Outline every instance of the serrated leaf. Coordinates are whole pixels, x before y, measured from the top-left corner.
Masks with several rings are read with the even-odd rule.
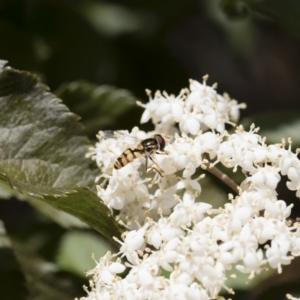
[[[67,213],[78,218],[99,232],[105,237],[110,240],[113,241],[112,237],[120,237],[121,230],[111,214],[107,206],[103,204],[96,194],[87,187],[75,187],[71,190],[64,190],[64,192],[59,188],[57,194],[46,194],[48,193],[41,194],[39,190],[31,195],[31,193],[24,189],[23,191],[30,195],[39,199],[57,209],[62,210]],[[2,175],[1,179],[5,179],[14,188],[16,181]],[[26,188],[32,190],[36,187],[25,184]],[[18,182],[17,189],[24,184]],[[13,184],[10,182],[13,181]]]
[[[111,128],[115,126],[120,116],[130,109],[135,108],[135,99],[129,91],[122,89],[118,89],[115,87],[107,85],[103,85],[99,86],[89,82],[81,80],[62,85],[55,93],[75,112],[78,113],[83,117],[83,123],[85,126],[85,131],[88,136],[94,137],[99,130],[105,128]]]
[[[85,155],[90,145],[90,141],[82,134],[82,127],[78,122],[78,116],[72,113],[68,109],[61,101],[48,91],[47,87],[39,82],[35,76],[27,72],[15,70],[8,67],[1,67],[0,72],[0,181],[7,183],[15,190],[26,195],[37,198],[54,207],[75,216],[97,230],[107,238],[111,240],[113,235],[119,237],[120,231],[117,224],[106,206],[102,203],[95,193],[83,186],[94,187],[94,182],[97,172],[93,162],[87,159]]]
[[[38,187],[32,193],[37,196],[41,188],[41,194],[57,194],[57,188],[67,189],[76,186],[93,186],[96,170],[90,160],[86,159],[85,156],[91,143],[83,134],[82,126],[78,122],[79,117],[72,113],[68,109],[61,101],[48,91],[47,87],[39,82],[35,76],[27,72],[15,70],[5,66],[0,71],[0,170],[7,176],[14,179],[11,184],[26,193],[30,193],[28,185]]]
[[[27,299],[28,295],[28,291],[26,288],[26,281],[20,266],[11,247],[10,241],[6,234],[5,229],[2,222],[0,222],[0,280],[1,282],[0,287],[0,291],[1,299],[10,300],[21,299]]]

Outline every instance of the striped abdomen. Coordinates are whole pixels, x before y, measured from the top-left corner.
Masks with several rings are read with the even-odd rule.
[[[129,148],[122,153],[118,158],[115,163],[114,166],[115,169],[119,169],[123,167],[134,160],[136,158],[140,157],[145,156],[145,151],[141,146],[141,149],[139,149],[138,147],[135,149],[131,149]],[[138,145],[140,146],[142,145]]]

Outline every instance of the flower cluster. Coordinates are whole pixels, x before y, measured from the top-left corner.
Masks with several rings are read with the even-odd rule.
[[[218,298],[222,288],[233,294],[235,292],[225,285],[228,278],[228,271],[234,267],[236,271],[249,274],[249,280],[269,266],[281,272],[283,265],[290,264],[293,258],[300,255],[300,224],[288,221],[292,207],[277,197],[276,187],[284,175],[287,179],[287,188],[296,192],[296,196],[300,198],[300,164],[296,153],[291,152],[291,140],[268,146],[253,124],[248,132],[240,125],[231,135],[225,129],[225,125],[236,121],[239,115],[239,111],[244,105],[230,99],[228,95],[220,96],[214,88],[207,86],[205,77],[203,83],[191,81],[190,90],[184,89],[178,97],[157,92],[145,107],[142,123],[151,119],[162,135],[177,131],[175,126],[178,122],[181,134],[176,133],[172,139],[165,138],[168,142],[164,150],[148,157],[135,158],[125,164],[122,168],[114,169],[113,165],[117,158],[128,148],[134,150],[137,145],[136,139],[152,138],[153,133],[148,134],[135,128],[130,132],[122,132],[127,138],[116,138],[104,132],[99,133],[100,140],[90,154],[103,172],[102,182],[98,187],[98,195],[111,210],[118,211],[116,218],[128,227],[128,231],[123,234],[123,239],[118,241],[120,245],[119,258],[126,258],[127,264],[109,254],[97,261],[95,268],[87,273],[94,276],[90,283],[90,290],[86,289],[88,296],[82,299],[209,299]],[[219,163],[234,172],[241,169],[245,178],[239,186],[234,188],[237,196],[229,195],[229,201],[221,208],[214,207],[201,198],[201,170],[213,171]],[[128,274],[123,278],[117,275],[128,268]],[[150,172],[145,172],[144,168],[146,159]],[[161,170],[163,177],[154,171]],[[226,181],[227,176],[220,177]]]
[[[178,97],[172,95],[168,95],[165,91],[162,95],[160,91],[156,91],[154,98],[151,97],[151,92],[147,91],[151,101],[144,105],[138,101],[138,105],[146,108],[141,119],[142,124],[152,119],[153,124],[157,125],[157,128],[166,132],[176,123],[179,123],[179,128],[182,133],[189,133],[196,136],[200,130],[205,131],[209,129],[224,133],[226,123],[231,124],[239,119],[239,108],[245,108],[245,104],[238,104],[236,100],[231,100],[228,94],[221,95],[216,92],[216,84],[211,87],[206,85],[206,81],[209,77],[205,75],[203,84],[193,80],[190,81],[190,90],[186,89],[182,90]]]

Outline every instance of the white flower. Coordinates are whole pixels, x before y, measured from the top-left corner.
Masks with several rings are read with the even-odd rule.
[[[148,229],[147,234],[147,240],[148,244],[152,245],[157,249],[161,248],[162,242],[167,242],[175,238],[176,237],[183,235],[183,233],[181,229],[171,226],[166,218],[160,218],[157,223],[154,222],[152,226]]]
[[[94,261],[98,264],[97,265],[93,270],[87,272],[87,275],[92,274],[97,274],[97,279],[95,282],[96,284],[105,285],[111,285],[115,279],[116,278],[116,274],[121,273],[125,270],[125,265],[121,264],[119,260],[116,262],[110,261],[112,260],[111,253],[109,252],[98,261],[100,262]]]
[[[137,104],[145,108],[144,112],[141,119],[141,124],[149,121],[151,117],[154,124],[161,122],[163,123],[176,122],[177,119],[180,119],[183,114],[184,101],[183,103],[184,94],[182,92],[177,98],[173,95],[168,95],[165,91],[162,95],[159,90],[155,94],[153,99],[151,96],[151,91],[147,91],[151,101],[147,104],[143,104],[140,102]]]
[[[252,176],[248,177],[248,181],[250,181],[253,188],[257,190],[268,190],[272,191],[276,189],[277,185],[281,178],[279,174],[277,173],[279,172],[278,168],[266,165],[266,166],[256,169],[252,172]]]
[[[271,242],[271,246],[266,250],[266,254],[267,260],[271,267],[276,268],[277,268],[279,273],[281,273],[281,265],[285,265],[290,264],[290,263],[293,258],[292,256],[288,256],[289,250],[290,252],[291,241],[288,235],[283,233],[278,232],[278,233]]]
[[[104,202],[108,207],[114,209],[121,210],[124,206],[134,202],[138,202],[142,199],[148,194],[148,190],[144,180],[141,179],[138,170],[140,164],[138,161],[134,161],[133,163],[126,166],[119,170],[113,170],[112,176],[110,176],[109,183],[106,189],[102,188],[98,185],[98,195]]]
[[[246,132],[242,126],[237,128],[236,133],[229,136],[228,137],[227,141],[222,142],[218,151],[218,160],[225,166],[229,168],[233,167],[236,171],[238,165],[246,171],[250,172],[255,170],[255,166],[260,163],[264,162],[267,156],[267,148],[263,140],[259,135],[254,132],[258,131],[252,126],[250,132]]]
[[[153,196],[150,197],[149,208],[150,212],[149,213],[150,217],[152,215],[156,218],[158,212],[164,215],[169,215],[172,209],[177,203],[178,202],[174,195],[176,192],[176,185],[171,186],[171,187],[163,189],[158,189],[154,192]]]
[[[291,190],[295,190],[297,191],[296,195],[299,199],[300,197],[300,168],[298,169],[292,167],[288,170],[288,174],[287,175],[290,180],[290,182],[287,182],[287,187]]]
[[[137,251],[140,251],[144,250],[145,246],[145,238],[144,238],[146,227],[144,227],[137,230],[133,230],[127,233],[125,237],[123,242],[118,240],[118,241],[121,245],[119,254],[120,253],[123,255],[120,257],[126,256],[127,260],[131,263],[133,264],[137,264],[137,261],[138,255]]]
[[[162,128],[170,128],[175,123],[179,123],[180,130],[184,133],[189,133],[193,135],[197,135],[200,129],[203,131],[210,129],[220,132],[224,132],[226,122],[231,124],[231,120],[236,121],[239,115],[239,109],[245,108],[245,104],[237,104],[236,100],[231,100],[228,95],[220,96],[214,88],[207,86],[206,81],[208,77],[204,76],[203,84],[193,80],[190,81],[190,92],[186,89],[182,90],[178,96],[168,95],[165,91],[162,95],[159,91],[155,93],[154,98],[151,97],[151,93],[149,91],[150,100],[148,104],[137,103],[145,109],[141,119],[141,123],[145,123],[151,119],[154,124],[168,124],[166,126],[162,125]]]
[[[204,217],[204,213],[211,208],[211,205],[204,203],[195,203],[195,193],[194,195],[192,191],[186,191],[183,196],[183,198],[181,202],[174,207],[174,211],[171,214],[169,218],[171,222],[172,223],[178,227],[181,226],[187,226],[189,227],[191,223],[195,223],[199,220],[200,220]]]
[[[189,177],[193,175],[197,167],[201,165],[203,160],[202,159],[202,149],[200,143],[195,143],[195,140],[185,135],[180,136],[176,135],[173,143],[167,146],[166,149],[169,153],[168,157],[169,161],[170,168],[172,167],[175,171],[184,170],[183,177]]]
[[[179,124],[180,131],[184,133],[190,133],[193,135],[197,135],[200,129],[200,125],[199,118],[198,119],[195,113],[191,113],[188,111],[186,111],[184,115],[182,117]]]
[[[243,273],[250,273],[250,274],[249,278],[253,278],[255,274],[259,274],[262,270],[262,266],[264,263],[263,257],[263,253],[261,249],[257,250],[257,251],[253,249],[246,249],[243,258],[243,265],[240,265],[240,264],[236,266],[236,269]]]
[[[202,134],[199,134],[194,140],[194,144],[198,147],[200,152],[201,150],[201,154],[205,154],[204,153],[208,154],[210,159],[214,159],[216,156],[221,143],[221,136],[212,132],[206,132]],[[200,147],[201,144],[201,149]]]
[[[277,202],[271,201],[269,200],[271,199],[266,199],[265,203],[265,207],[264,216],[268,218],[274,218],[279,220],[283,220],[288,218],[290,216],[293,205],[292,204],[288,206],[287,206],[285,201],[281,200],[275,201]]]
[[[219,295],[221,288],[234,293],[226,284],[229,270],[246,273],[250,280],[267,267],[276,268],[280,274],[283,265],[290,264],[293,258],[300,255],[300,223],[288,221],[293,207],[277,197],[277,187],[283,175],[288,178],[287,187],[300,197],[300,163],[296,153],[292,152],[290,139],[286,150],[286,140],[276,145],[267,145],[265,139],[258,134],[258,129],[253,124],[247,132],[242,126],[238,126],[232,135],[225,131],[225,126],[237,121],[240,109],[245,108],[245,104],[239,104],[226,94],[219,95],[214,87],[207,86],[205,76],[203,82],[190,81],[190,90],[184,89],[177,97],[158,92],[152,97],[149,92],[150,100],[148,104],[138,104],[145,108],[141,121],[146,122],[151,119],[159,133],[166,138],[165,152],[148,153],[149,171],[143,170],[145,158],[135,158],[119,169],[113,168],[116,159],[128,148],[134,149],[139,142],[129,142],[112,138],[103,138],[104,133],[99,134],[100,140],[90,154],[103,172],[101,184],[97,187],[99,196],[112,212],[117,211],[116,219],[124,223],[128,230],[122,236],[122,241],[116,239],[120,244],[119,256],[127,259],[128,274],[121,278],[116,275],[124,270],[125,266],[118,261],[112,262],[110,257],[101,259],[95,268],[87,273],[93,276],[86,299],[92,300],[105,299],[221,299]],[[230,201],[219,208],[203,201],[201,181],[204,171],[212,171],[218,163],[235,171],[242,171],[244,178],[239,187],[233,188],[237,195],[228,197]],[[135,128],[128,135],[135,138],[142,139],[153,137],[153,133],[147,133]],[[225,182],[229,178],[223,174],[219,177]],[[168,276],[164,276],[164,271],[170,272]],[[165,134],[172,134],[169,139]]]

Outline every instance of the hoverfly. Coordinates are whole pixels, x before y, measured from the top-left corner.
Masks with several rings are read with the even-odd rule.
[[[162,171],[152,157],[153,153],[160,154],[164,154],[168,153],[164,150],[165,146],[165,139],[159,134],[155,134],[153,138],[148,138],[143,140],[134,148],[128,148],[119,156],[114,164],[114,169],[120,169],[137,158],[145,156],[146,161],[146,165],[145,169],[147,170],[148,164],[148,158],[157,166],[150,169],[155,171],[161,176]]]

